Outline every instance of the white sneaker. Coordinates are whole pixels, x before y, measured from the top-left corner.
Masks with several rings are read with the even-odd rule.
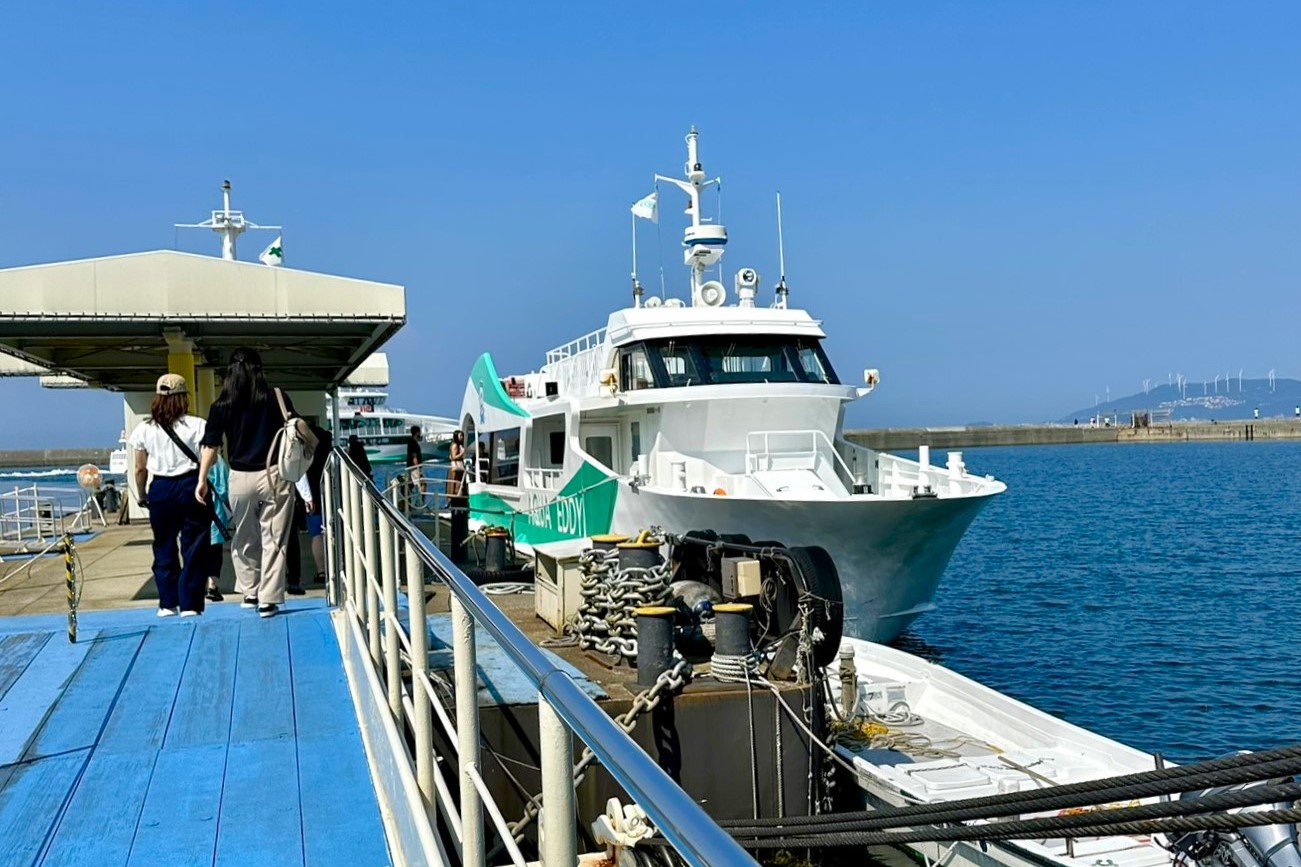
[[[160,608],[156,611],[159,618],[176,616],[178,612],[176,608]]]
[[[190,610],[185,610],[180,612],[180,615],[182,618],[199,616],[202,612]]]

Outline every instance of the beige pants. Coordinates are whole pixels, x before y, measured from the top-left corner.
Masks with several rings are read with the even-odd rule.
[[[231,551],[236,580],[235,591],[242,596],[256,596],[260,604],[280,604],[284,602],[286,582],[286,556],[293,515],[293,485],[280,477],[277,468],[272,466],[269,480],[267,471],[250,472],[231,470],[229,476],[229,491],[235,528],[231,542]]]

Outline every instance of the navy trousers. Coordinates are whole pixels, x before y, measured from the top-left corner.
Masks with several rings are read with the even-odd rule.
[[[154,477],[148,491],[150,525],[153,533],[153,575],[158,591],[160,608],[177,608],[200,612],[204,610],[206,583],[204,555],[208,544],[211,518],[206,509],[193,497],[199,476],[195,473],[177,477]],[[177,544],[178,536],[180,544],[179,557]]]

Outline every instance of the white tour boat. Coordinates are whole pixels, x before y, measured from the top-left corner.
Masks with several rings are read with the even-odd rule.
[[[404,463],[411,425],[420,425],[422,436],[422,456],[425,461],[447,461],[449,452],[451,434],[457,427],[456,419],[413,413],[387,406],[387,392],[375,388],[355,387],[339,388],[338,414],[340,431],[335,436],[337,444],[346,447],[349,435],[357,435],[362,443],[372,464],[383,463]]]
[[[521,376],[500,376],[489,354],[479,357],[467,384],[460,418],[468,443],[478,443],[478,460],[470,462],[469,501],[473,518],[512,528],[518,542],[531,545],[614,531],[629,533],[654,525],[675,532],[704,529],[827,549],[843,584],[845,634],[876,641],[891,640],[919,615],[931,609],[938,582],[967,526],[991,497],[1005,490],[1004,483],[968,472],[959,453],[950,453],[945,467],[930,466],[928,448],[920,448],[920,463],[859,446],[843,438],[845,409],[877,385],[876,370],[865,371],[863,387],[841,381],[820,345],[825,331],[806,311],[789,307],[784,276],[769,307],[758,306],[759,275],[749,267],[736,272],[732,304],[721,281],[704,279],[723,256],[726,228],[701,216],[701,192],[710,185],[697,157],[697,133],[687,134],[686,180],[656,177],[688,194],[691,223],[684,233],[684,260],[690,271],[690,300],[647,298],[634,280],[633,306],[612,312],[605,327],[549,352],[541,370]],[[634,214],[654,215],[654,197],[635,205]]]

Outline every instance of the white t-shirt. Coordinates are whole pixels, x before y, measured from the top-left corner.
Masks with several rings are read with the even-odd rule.
[[[127,440],[130,446],[147,454],[147,467],[150,473],[156,476],[178,476],[198,469],[198,465],[180,450],[163,429],[151,420],[146,420],[138,425]],[[205,421],[198,417],[187,414],[175,422],[173,429],[178,438],[190,448],[196,456],[200,454],[200,442],[205,430]]]

